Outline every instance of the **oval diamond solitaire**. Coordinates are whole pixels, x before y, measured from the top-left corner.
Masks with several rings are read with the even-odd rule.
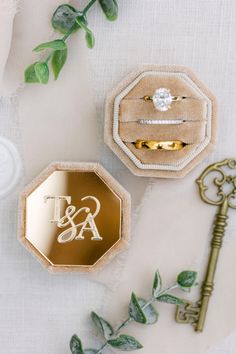
[[[172,94],[171,96],[170,90],[164,88],[160,88],[156,90],[152,98],[153,102],[154,105],[156,109],[163,112],[167,111],[170,107],[173,99],[172,98]]]

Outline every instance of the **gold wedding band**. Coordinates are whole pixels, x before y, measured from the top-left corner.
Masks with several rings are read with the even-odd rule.
[[[177,151],[183,149],[187,144],[183,142],[178,140],[170,141],[162,141],[148,140],[144,140],[138,139],[137,141],[133,143],[137,149],[159,150],[173,151]]]

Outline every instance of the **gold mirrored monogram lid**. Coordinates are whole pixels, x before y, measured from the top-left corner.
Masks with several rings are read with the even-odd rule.
[[[122,249],[127,247],[129,239],[130,207],[130,196],[116,180],[100,165],[96,163],[54,163],[39,175],[22,193],[21,202],[20,241],[49,269],[55,271],[90,271],[102,266],[117,254]]]

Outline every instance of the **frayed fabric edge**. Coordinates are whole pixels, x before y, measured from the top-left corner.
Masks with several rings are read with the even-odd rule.
[[[5,12],[6,13],[10,13],[15,14],[19,9],[20,0],[0,0],[0,9],[1,13]]]

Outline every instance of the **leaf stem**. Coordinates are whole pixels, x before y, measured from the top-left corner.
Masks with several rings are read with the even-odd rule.
[[[70,36],[74,29],[74,24],[65,34],[62,38],[63,41],[66,41],[69,36]]]
[[[158,294],[157,298],[158,300],[158,297],[162,295],[171,290],[173,290],[179,287],[177,283],[176,282],[174,283],[162,291]]]
[[[129,322],[133,320],[130,317],[128,318],[118,326],[119,327],[115,330],[113,335],[116,336],[120,333],[118,332],[127,325],[128,325]],[[101,351],[108,345],[108,341],[107,341],[100,347],[102,348],[98,349],[99,350],[95,352],[95,354],[99,354],[103,352]]]
[[[108,345],[108,341],[107,341],[100,347],[102,348],[98,349],[99,350],[95,352],[95,354],[99,354],[103,352],[101,351]]]
[[[89,10],[94,4],[97,0],[90,0],[90,1],[86,7],[84,8],[83,13],[85,16],[86,14]]]
[[[157,298],[153,297],[149,299],[146,303],[146,304],[141,307],[143,310],[155,302],[158,298],[160,296],[171,290],[172,290],[178,287],[178,285],[177,283],[173,283],[168,287],[164,289],[164,290],[160,292]],[[115,331],[114,334],[117,335],[121,329],[125,327],[130,322],[134,320],[130,317],[128,317],[125,321],[121,323]]]
[[[48,63],[51,58],[52,58],[54,51],[53,49],[49,54],[45,60],[45,63]]]
[[[74,30],[74,26],[73,25],[61,39],[64,41],[66,41],[73,31]],[[47,57],[46,56],[45,62],[48,63],[52,57],[54,52],[56,51],[54,50],[52,50]]]
[[[147,307],[151,305],[156,301],[157,301],[159,297],[165,294],[169,291],[174,289],[178,287],[178,284],[177,283],[173,283],[173,284],[169,286],[159,293],[157,297],[156,298],[154,297],[150,298],[145,304],[146,305],[141,306],[142,311],[143,310],[147,308]]]
[[[168,287],[164,289],[164,290],[160,292],[157,298],[153,297],[146,302],[146,304],[141,307],[143,310],[155,302],[158,298],[160,296],[171,290],[172,290],[178,287],[178,285],[177,283],[173,283]],[[129,322],[133,321],[133,319],[129,317],[126,320],[120,324],[113,334],[117,335],[119,333],[120,329],[124,328]]]
[[[151,299],[147,301],[145,305],[141,306],[142,311],[143,310],[155,302],[156,300],[153,296]]]
[[[174,283],[172,284],[159,293],[157,298],[153,297],[151,298],[141,307],[142,309],[143,310],[158,300],[158,297],[164,294],[169,291],[174,289],[178,287],[178,283]],[[113,335],[116,336],[119,334],[120,330],[127,326],[129,323],[133,321],[133,320],[130,316],[118,326]],[[99,350],[94,353],[96,354],[101,354],[103,349],[108,345],[108,341],[106,341],[101,347]]]
[[[129,316],[123,323],[121,323],[115,331],[114,334],[117,335],[121,329],[127,326],[129,322],[133,321],[132,320]]]

